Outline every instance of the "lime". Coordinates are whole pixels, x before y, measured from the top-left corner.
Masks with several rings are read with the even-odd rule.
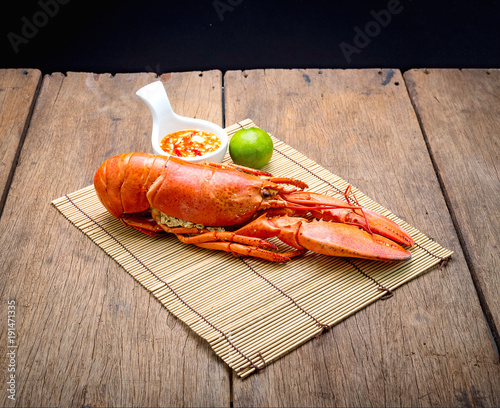
[[[260,128],[254,127],[246,129],[241,129],[236,132],[231,139],[229,145],[229,152],[232,159],[235,164],[258,169],[266,165],[271,159],[273,151],[273,143],[270,135]]]

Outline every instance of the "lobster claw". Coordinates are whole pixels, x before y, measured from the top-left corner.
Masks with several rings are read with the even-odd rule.
[[[262,238],[276,237],[285,243],[297,249],[306,249],[318,253],[331,256],[364,258],[372,260],[393,261],[408,260],[411,256],[411,252],[389,239],[377,234],[371,234],[360,228],[352,225],[332,222],[320,221],[309,222],[305,218],[283,216],[268,219],[262,216],[238,230],[236,234]]]
[[[324,255],[361,258],[374,260],[395,261],[407,260],[411,257],[411,253],[393,241],[378,234],[371,234],[362,229],[355,226],[346,224],[321,221],[315,222],[303,223],[300,228],[297,239],[300,245],[305,248]]]
[[[299,215],[303,214],[310,211],[315,218],[319,220],[356,225],[364,229],[386,237],[402,245],[413,246],[414,242],[410,235],[399,226],[398,224],[384,216],[373,211],[363,208],[356,209],[342,201],[333,197],[311,192],[297,192],[286,195],[286,198],[293,203],[297,203],[314,206],[315,204],[319,206],[309,209],[307,207],[300,212],[294,211]],[[326,206],[336,207],[338,208],[321,208],[322,205]]]

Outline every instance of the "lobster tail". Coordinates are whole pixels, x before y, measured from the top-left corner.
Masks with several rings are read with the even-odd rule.
[[[130,158],[131,154],[122,154],[124,155],[115,156],[105,161],[98,169],[94,176],[94,186],[98,197],[110,214],[118,218],[123,214],[123,206],[121,200],[120,190],[124,177],[124,170]]]
[[[147,191],[151,185],[160,175],[163,171],[168,160],[165,156],[152,155],[145,153],[128,153],[112,157],[104,162],[95,173],[94,180],[94,185],[98,198],[110,214],[120,219],[123,214],[141,213],[150,210],[150,205],[146,196]]]

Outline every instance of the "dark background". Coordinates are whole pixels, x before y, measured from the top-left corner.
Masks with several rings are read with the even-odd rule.
[[[274,1],[231,0],[185,1],[108,1],[60,0],[64,5],[51,0],[9,2],[10,9],[2,13],[0,23],[1,31],[0,68],[39,68],[43,73],[77,71],[104,73],[131,72],[168,72],[218,69],[222,71],[262,68],[399,68],[403,71],[412,68],[500,68],[500,7],[498,2],[399,0],[398,14],[390,14],[390,20],[383,26],[375,21],[374,14],[388,9],[389,1]],[[340,45],[356,47],[356,34],[368,28],[372,30],[364,40],[358,35],[358,51],[346,56]],[[43,7],[50,9],[51,17]]]

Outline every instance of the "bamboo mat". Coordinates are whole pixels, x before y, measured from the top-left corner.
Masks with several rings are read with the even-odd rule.
[[[411,250],[412,258],[406,262],[388,263],[357,259],[328,257],[310,252],[285,264],[276,264],[252,258],[237,258],[225,252],[212,251],[180,243],[174,235],[150,237],[124,225],[106,211],[99,201],[92,185],[51,202],[63,215],[92,240],[160,301],[164,306],[210,344],[215,353],[242,377],[248,376],[376,300],[391,296],[394,289],[449,258],[453,252],[442,247],[354,188],[353,192],[361,205],[378,212],[397,222],[412,236],[416,244]],[[348,183],[320,166],[292,148],[273,137],[274,151],[271,163],[264,169],[278,176],[292,177],[307,182],[311,191],[342,197]],[[256,126],[248,119],[225,129],[230,137],[240,128]],[[283,245],[272,239],[280,247],[284,249]]]

